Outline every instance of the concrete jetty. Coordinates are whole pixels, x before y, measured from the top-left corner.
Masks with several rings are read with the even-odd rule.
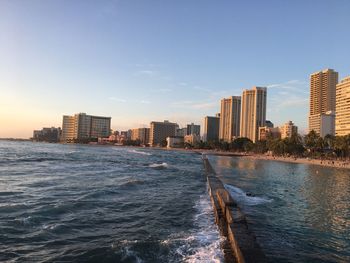
[[[222,236],[226,237],[226,240],[223,242],[222,247],[224,251],[225,258],[225,262],[236,262],[240,263],[261,262],[267,262],[267,259],[257,242],[255,236],[248,228],[246,218],[220,180],[217,176],[206,155],[202,156],[206,173],[211,201],[213,208],[215,217],[215,221],[219,228]]]

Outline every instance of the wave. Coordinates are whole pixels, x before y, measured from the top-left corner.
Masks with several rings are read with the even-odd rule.
[[[160,164],[156,163],[154,164],[150,164],[149,166],[150,168],[159,169],[164,169],[168,168],[168,164],[164,162]]]
[[[126,150],[128,151],[126,152],[133,153],[144,155],[150,156],[153,154],[146,152],[142,151],[138,151],[133,149],[134,150]]]
[[[207,194],[200,196],[200,198],[194,206],[196,213],[193,219],[194,221],[194,229],[188,234],[179,233],[174,236],[172,236],[168,239],[161,242],[163,244],[172,247],[174,244],[176,247],[175,251],[177,255],[181,257],[181,262],[224,262],[224,254],[221,248],[221,243],[226,239],[220,236],[219,230],[215,222],[212,207],[210,201],[209,195]]]
[[[131,179],[127,180],[127,181],[120,184],[120,186],[129,186],[140,185],[144,184],[144,181],[135,179]]]
[[[273,200],[262,197],[252,196],[248,193],[237,187],[227,184],[223,185],[225,186],[226,190],[228,190],[234,200],[239,204],[250,206],[252,206],[261,204],[273,202],[271,201]]]

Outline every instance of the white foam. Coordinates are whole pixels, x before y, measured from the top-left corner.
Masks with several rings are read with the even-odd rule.
[[[273,200],[262,197],[252,196],[246,195],[248,194],[241,189],[237,187],[227,184],[223,185],[225,186],[226,190],[228,190],[232,197],[238,204],[250,206],[258,205],[260,204],[272,202],[272,201]]]
[[[175,251],[182,258],[181,262],[224,262],[224,254],[221,248],[221,243],[225,240],[220,235],[217,225],[215,224],[213,211],[211,206],[209,194],[201,195],[199,200],[194,207],[197,212],[193,219],[194,221],[194,229],[189,233],[178,233],[166,240],[162,241],[163,244],[170,246],[173,244],[178,246]]]
[[[148,165],[150,166],[149,167],[158,169],[167,168],[168,168],[168,164],[164,162],[160,164],[157,163]]]
[[[132,153],[134,153],[144,155],[150,156],[153,154],[146,152],[142,151],[138,151],[133,149],[131,150],[127,150],[127,152]]]
[[[60,224],[44,224],[42,227],[43,230],[53,230],[57,228]]]

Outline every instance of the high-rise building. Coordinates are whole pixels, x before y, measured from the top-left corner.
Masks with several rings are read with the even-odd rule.
[[[131,136],[131,140],[135,140],[134,141],[138,140],[143,144],[145,145],[149,143],[149,138],[150,128],[135,128],[137,129],[132,129]]]
[[[158,146],[162,145],[163,142],[165,142],[167,137],[174,137],[178,126],[176,123],[172,123],[168,121],[160,122],[154,122],[154,121],[150,123],[150,145],[153,146]]]
[[[61,142],[73,142],[74,140],[91,139],[95,139],[103,137],[107,137],[110,135],[111,117],[104,117],[88,115],[84,113],[79,113],[72,116],[63,116],[62,133]]]
[[[187,126],[187,134],[185,135],[190,135],[194,134],[200,136],[200,125],[196,125],[193,123],[189,124]]]
[[[219,132],[220,118],[219,116],[213,117],[215,116],[206,116],[204,120],[204,130],[203,137],[204,141],[208,142],[213,141],[218,141],[219,139]]]
[[[266,102],[267,92],[266,88],[262,87],[254,87],[250,90],[243,90],[242,100],[241,119],[240,132],[240,136],[248,138],[254,142],[258,141],[259,133],[259,127],[265,126],[266,122]]]
[[[350,134],[350,76],[349,76],[345,78],[336,86],[336,109],[335,134],[338,136],[344,136]]]
[[[297,125],[296,127],[292,121],[288,121],[288,122],[284,124],[284,125],[280,127],[281,139],[287,138],[291,138],[293,135],[297,135],[298,131]]]
[[[240,136],[240,129],[241,107],[241,96],[230,96],[232,97],[222,99],[221,102],[220,123],[219,126],[219,139],[229,142],[235,138]]]
[[[76,131],[75,124],[75,116],[70,116],[64,115],[63,118],[62,126],[62,130],[61,141],[64,142],[73,142],[73,141],[75,137],[75,129]]]
[[[320,117],[330,111],[335,112],[336,98],[336,86],[338,82],[338,73],[332,69],[326,69],[322,71],[316,72],[310,75],[310,97],[309,120],[309,131],[313,130],[320,135],[321,132],[319,123],[321,123]]]

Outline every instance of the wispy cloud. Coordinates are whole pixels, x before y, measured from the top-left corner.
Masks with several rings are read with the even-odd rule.
[[[269,89],[283,90],[287,90],[304,93],[308,93],[308,84],[306,81],[296,80],[291,80],[286,82],[274,84],[265,85]]]
[[[218,102],[214,101],[204,102],[186,101],[176,101],[171,104],[172,107],[180,108],[197,109],[210,109],[218,106]]]
[[[147,100],[143,100],[139,101],[141,104],[150,104],[151,102]]]
[[[136,72],[135,75],[140,76],[150,76],[150,77],[154,76],[158,74],[158,72],[154,70],[140,70]]]
[[[170,92],[173,90],[169,88],[160,88],[158,89],[151,89],[150,91],[154,93],[165,93]]]
[[[114,101],[123,103],[128,102],[124,99],[114,97],[110,97],[107,99]]]

